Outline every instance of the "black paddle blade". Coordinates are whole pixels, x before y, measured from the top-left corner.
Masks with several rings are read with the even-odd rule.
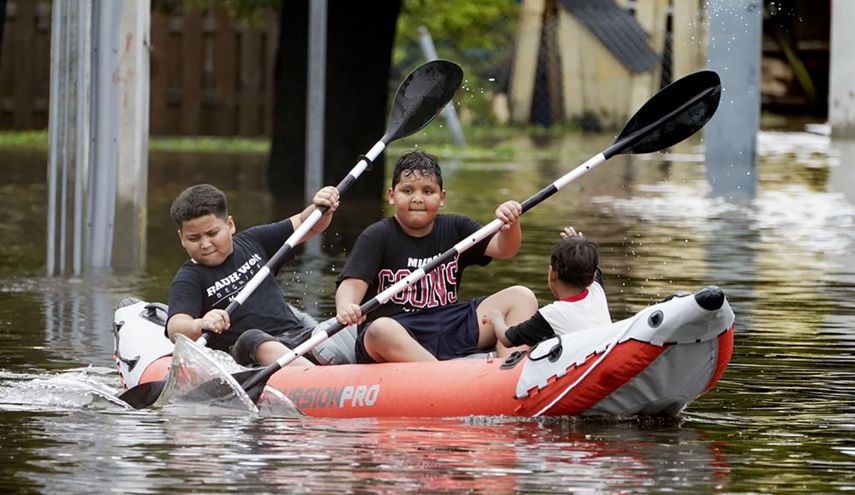
[[[151,406],[160,396],[166,383],[166,380],[147,382],[133,387],[117,397],[135,409],[144,409]],[[204,383],[192,391],[188,393],[185,397],[191,400],[198,398],[225,397],[230,395],[234,395],[232,390],[226,386],[223,386],[221,381],[217,380],[213,380]],[[261,371],[260,369],[250,369],[231,374],[238,383],[242,383]],[[253,401],[257,401],[256,397]]]
[[[134,386],[117,397],[135,409],[143,409],[152,405],[162,393],[166,380],[147,382]]]
[[[217,378],[209,380],[183,395],[182,399],[190,401],[207,401],[212,402],[221,401],[225,401],[234,397],[235,393],[231,386],[221,379]],[[231,374],[235,381],[239,384],[246,380],[260,371],[259,369],[250,369]]]
[[[417,68],[404,79],[395,95],[390,116],[389,128],[383,139],[385,145],[396,139],[413,134],[431,122],[449,102],[461,84],[463,76],[463,71],[457,64],[444,60],[435,60],[426,63]]]
[[[702,128],[714,114],[718,106],[721,94],[721,82],[717,72],[706,70],[688,75],[664,87],[649,100],[637,111],[626,125],[612,146],[604,154],[606,158],[623,153],[651,153],[667,148],[687,138]]]
[[[268,380],[273,374],[282,367],[276,362],[275,362],[260,370],[256,370],[257,372],[251,376],[247,376],[244,380],[238,380],[238,381],[243,389],[252,401],[257,404],[260,398]]]
[[[266,386],[266,380],[260,381],[253,386],[248,388],[244,385],[242,387],[253,403],[258,404],[262,394]]]

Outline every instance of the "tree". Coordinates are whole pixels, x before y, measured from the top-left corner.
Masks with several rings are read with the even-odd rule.
[[[398,0],[377,2],[328,1],[327,40],[324,184],[337,184],[357,162],[358,156],[368,151],[382,136],[386,126],[389,86],[389,75],[396,24],[401,4]],[[305,155],[308,24],[308,1],[286,2],[280,17],[280,34],[274,79],[275,89],[273,136],[268,168],[268,184],[275,200],[277,215],[291,214],[304,204],[303,188]],[[347,207],[336,214],[338,218],[358,215],[364,220],[366,209],[372,209],[379,217],[381,205],[378,199],[384,187],[384,163],[382,154],[375,165],[375,173],[365,172],[346,194]],[[339,225],[350,225],[354,223],[340,220]]]

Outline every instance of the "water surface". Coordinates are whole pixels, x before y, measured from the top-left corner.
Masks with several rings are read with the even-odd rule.
[[[735,311],[737,332],[732,362],[715,390],[690,405],[678,421],[581,421],[571,418],[541,421],[498,418],[427,420],[333,420],[246,415],[227,411],[125,411],[107,400],[119,387],[111,358],[113,341],[110,325],[114,305],[127,294],[164,302],[172,275],[184,258],[166,210],[174,196],[187,185],[204,180],[225,188],[240,229],[270,219],[271,203],[263,181],[265,157],[254,155],[202,155],[153,153],[151,157],[147,267],[139,273],[89,273],[77,279],[44,277],[46,197],[44,153],[17,149],[1,151],[5,179],[0,188],[0,336],[4,343],[0,356],[0,486],[6,491],[70,492],[309,492],[481,491],[486,492],[821,492],[855,490],[855,242],[855,147],[805,133],[761,133],[756,198],[737,200],[712,196],[697,143],[684,144],[670,155],[614,158],[525,215],[523,248],[516,259],[467,270],[464,296],[488,293],[518,282],[533,288],[543,304],[551,300],[544,280],[549,249],[562,225],[572,225],[599,243],[613,318],[623,318],[674,292],[715,284],[724,288]],[[609,136],[572,136],[544,141],[521,137],[512,143],[516,150],[552,150],[511,161],[443,158],[448,199],[445,209],[489,221],[497,204],[507,199],[524,199],[606,146]],[[366,218],[362,225],[332,223],[323,256],[302,256],[279,274],[290,300],[322,318],[332,314],[335,273],[347,256],[340,247],[373,219]]]

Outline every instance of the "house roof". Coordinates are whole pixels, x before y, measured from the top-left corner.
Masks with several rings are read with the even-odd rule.
[[[645,72],[653,69],[659,63],[660,57],[649,47],[649,36],[640,25],[634,16],[611,0],[558,0],[561,4],[584,24],[603,44],[615,57],[625,67],[631,72],[636,73]]]

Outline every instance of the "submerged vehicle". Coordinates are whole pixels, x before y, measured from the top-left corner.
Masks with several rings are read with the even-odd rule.
[[[343,364],[309,367],[289,366],[274,373],[267,384],[288,397],[302,414],[319,417],[356,417],[567,416],[585,415],[624,417],[639,415],[676,415],[716,384],[732,357],[734,314],[721,289],[710,285],[694,293],[679,294],[645,308],[629,318],[609,324],[550,338],[525,351],[500,359],[488,354],[456,360],[422,363]],[[169,370],[173,345],[164,335],[165,305],[136,301],[118,308],[115,313],[116,360],[125,388],[164,379]]]

